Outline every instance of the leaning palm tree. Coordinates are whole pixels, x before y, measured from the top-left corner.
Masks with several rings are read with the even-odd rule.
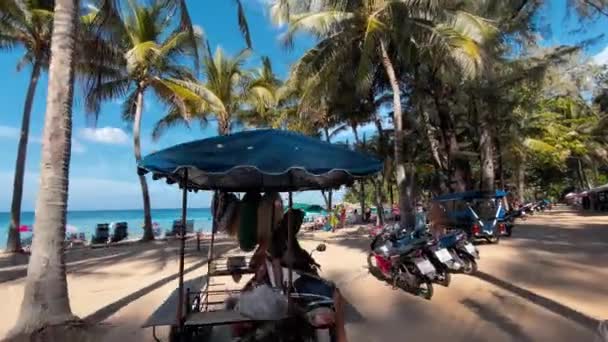
[[[42,143],[40,189],[37,197],[35,226],[39,227],[33,237],[32,252],[29,262],[23,300],[17,323],[10,335],[29,340],[28,335],[40,333],[47,327],[64,324],[75,319],[71,311],[68,295],[63,248],[65,232],[68,190],[68,176],[70,156],[74,75],[78,6],[78,0],[56,0],[51,45],[47,103]]]
[[[146,7],[131,2],[130,9],[120,14],[114,27],[117,47],[120,53],[115,54],[116,58],[113,62],[114,69],[108,70],[100,81],[92,85],[86,98],[87,109],[92,113],[98,113],[102,102],[113,99],[124,99],[123,108],[123,118],[133,124],[133,139],[135,159],[138,163],[141,159],[140,132],[144,106],[144,94],[148,91],[152,91],[160,101],[168,105],[170,112],[187,116],[188,93],[176,84],[177,80],[193,79],[190,69],[180,62],[184,56],[194,56],[197,50],[191,38],[191,33],[179,27],[172,29],[173,24],[171,7],[168,2],[159,0]],[[153,238],[149,191],[145,177],[139,176],[142,191],[144,214],[144,234],[142,240],[147,241]]]
[[[365,92],[371,86],[373,65],[379,64],[384,68],[393,97],[393,114],[395,129],[394,149],[397,179],[400,188],[402,212],[412,215],[402,215],[402,219],[407,226],[412,226],[413,210],[412,199],[403,197],[412,192],[406,189],[406,168],[412,180],[414,169],[405,165],[403,146],[405,131],[412,128],[404,126],[411,120],[403,117],[402,111],[401,80],[405,75],[397,73],[408,66],[410,72],[424,62],[421,57],[424,51],[432,50],[437,51],[439,55],[456,63],[468,74],[474,74],[482,64],[482,41],[491,31],[486,21],[463,10],[460,5],[434,1],[386,1],[366,0],[340,1],[336,0],[310,1],[275,0],[271,8],[275,20],[289,24],[284,39],[286,45],[290,46],[295,35],[301,31],[309,32],[320,39],[315,47],[304,54],[291,73],[308,76],[319,81],[331,76],[342,62],[352,56],[353,48],[360,57],[357,70],[359,88]]]
[[[21,249],[19,232],[24,175],[31,113],[34,97],[41,71],[47,68],[50,52],[50,45],[53,20],[53,3],[46,1],[30,1],[21,3],[14,0],[5,0],[0,7],[0,49],[10,49],[16,46],[23,47],[24,54],[17,65],[17,71],[28,65],[32,68],[22,116],[21,133],[19,139],[15,169],[7,245],[7,252],[17,252]]]
[[[265,66],[261,71],[253,72],[243,67],[250,53],[249,49],[243,50],[233,57],[228,55],[219,46],[213,54],[206,42],[202,60],[202,81],[192,80],[172,80],[175,84],[185,91],[181,94],[188,97],[188,111],[192,113],[191,118],[206,121],[212,116],[218,122],[218,135],[226,135],[230,133],[235,122],[252,120],[256,116],[252,113],[262,113],[272,107],[275,102],[275,94],[278,81],[269,69],[269,60],[264,61]],[[160,120],[156,125],[153,131],[153,138],[158,138],[171,126],[188,123],[188,118],[173,111]]]

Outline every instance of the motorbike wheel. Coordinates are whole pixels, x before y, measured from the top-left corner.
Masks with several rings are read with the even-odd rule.
[[[472,275],[476,273],[478,269],[478,266],[474,258],[468,255],[462,255],[462,259],[464,263],[463,272],[463,273],[468,275]]]
[[[499,236],[494,236],[486,238],[487,241],[492,244],[498,244],[500,240]]]
[[[449,287],[449,286],[451,282],[451,275],[446,269],[441,275],[441,279],[436,280],[436,283],[445,287]]]
[[[369,253],[367,259],[368,266],[368,270],[372,276],[382,280],[386,280],[387,278],[380,269],[377,265],[373,253]]]
[[[430,301],[434,293],[432,281],[425,281],[419,285],[417,292],[418,295]]]

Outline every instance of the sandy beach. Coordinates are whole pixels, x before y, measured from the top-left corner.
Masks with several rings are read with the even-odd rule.
[[[513,237],[502,239],[499,245],[480,245],[479,274],[475,276],[455,275],[449,289],[436,286],[435,295],[430,302],[392,288],[369,274],[365,263],[369,240],[361,227],[350,227],[335,233],[324,232],[302,233],[302,246],[310,250],[321,241],[327,243],[327,251],[314,256],[322,266],[322,274],[337,283],[347,300],[347,331],[350,341],[425,341],[432,340],[479,341],[592,341],[599,322],[608,319],[608,288],[603,281],[608,278],[608,216],[582,215],[562,207],[517,224]],[[159,241],[149,244],[134,243],[123,246],[97,249],[75,249],[67,252],[69,293],[73,312],[90,323],[100,325],[100,331],[93,339],[101,341],[153,341],[151,329],[141,329],[141,325],[177,286],[178,254],[178,241]],[[26,258],[1,256],[0,261],[0,297],[4,303],[0,306],[0,339],[14,325],[22,298],[26,263]],[[201,277],[206,273],[206,248],[197,251],[195,239],[187,242],[186,279]],[[218,251],[226,253],[234,248],[234,243],[220,238]]]

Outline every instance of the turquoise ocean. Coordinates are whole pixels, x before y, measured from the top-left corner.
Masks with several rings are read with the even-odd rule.
[[[143,236],[143,210],[99,210],[97,211],[69,211],[67,217],[67,224],[76,227],[78,231],[86,233],[86,237],[89,241],[98,223],[128,222],[129,239]],[[181,218],[181,209],[152,209],[152,221],[156,223],[161,227],[161,232],[170,229],[174,220]],[[194,208],[188,210],[188,220],[194,220],[195,230],[211,232],[211,213],[209,208]],[[10,216],[8,212],[0,212],[0,250],[6,246],[7,232]],[[23,212],[21,218],[21,224],[24,225],[32,226],[34,222],[34,212]],[[32,233],[21,233],[22,237],[26,237]]]

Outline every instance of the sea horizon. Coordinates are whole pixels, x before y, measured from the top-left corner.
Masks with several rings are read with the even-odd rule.
[[[101,223],[127,222],[128,228],[129,238],[137,238],[143,236],[143,228],[144,216],[143,209],[99,209],[97,210],[68,210],[67,215],[67,224],[77,228],[78,232],[85,233],[87,241],[91,239],[97,225]],[[162,232],[172,228],[173,221],[181,219],[182,212],[182,208],[159,208],[151,210],[152,222],[159,226]],[[202,208],[188,208],[188,220],[194,220],[194,229],[197,231],[203,231],[207,232],[211,231],[212,221],[210,207]],[[0,212],[0,249],[4,249],[6,245],[9,221],[10,219],[10,212]],[[22,211],[21,216],[21,225],[33,226],[35,217],[34,211]],[[22,238],[26,238],[33,233],[21,233]],[[36,229],[34,226],[34,233]]]

